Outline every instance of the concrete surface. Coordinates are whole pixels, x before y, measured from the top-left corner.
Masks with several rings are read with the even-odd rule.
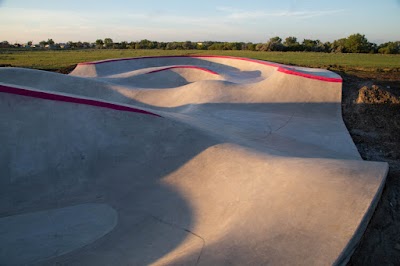
[[[212,56],[170,56],[109,60],[79,64],[70,75],[18,68],[0,68],[0,264],[9,265],[65,265],[223,265],[227,264],[242,265],[308,265],[345,264],[361,237],[379,199],[388,169],[387,163],[363,161],[349,135],[341,117],[341,77],[326,70],[293,67],[250,59]]]

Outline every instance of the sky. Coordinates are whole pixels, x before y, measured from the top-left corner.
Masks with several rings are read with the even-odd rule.
[[[155,41],[238,41],[259,43],[268,41],[270,37],[279,36],[283,39],[289,36],[296,36],[300,42],[304,39],[318,39],[324,42],[346,37],[355,33],[365,34],[369,41],[378,44],[389,41],[400,41],[400,0],[382,0],[378,1],[364,0],[265,0],[213,0],[182,1],[172,0],[144,0],[138,1],[116,0],[67,0],[63,1],[45,0],[0,0],[0,41],[25,43],[30,40],[35,43],[52,38],[55,42],[82,41],[93,42],[97,39],[112,38],[115,42],[147,39]]]

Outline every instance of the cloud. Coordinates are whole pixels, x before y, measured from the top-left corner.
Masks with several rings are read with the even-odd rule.
[[[287,17],[291,17],[303,19],[317,17],[326,16],[343,13],[347,11],[344,9],[337,9],[335,10],[329,10],[309,11],[292,11],[276,13],[270,14],[273,16]]]
[[[297,11],[275,10],[271,11],[259,10],[248,10],[238,9],[230,7],[217,7],[217,11],[225,13],[224,17],[230,19],[240,19],[244,20],[249,19],[265,18],[272,17],[287,17],[301,19],[306,19],[310,18],[317,17],[332,15],[342,13],[346,11],[345,9],[323,10],[311,10]]]
[[[217,7],[217,11],[220,11],[227,14],[224,15],[225,18],[234,19],[246,19],[257,18],[266,16],[266,13],[263,11],[249,11],[238,9],[237,9],[230,7]]]

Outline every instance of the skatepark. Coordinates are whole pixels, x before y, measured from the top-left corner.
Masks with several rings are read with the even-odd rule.
[[[362,160],[342,120],[341,107],[342,80],[340,76],[327,70],[296,67],[251,59],[222,56],[166,56],[118,59],[81,63],[68,75],[21,68],[0,68],[0,112],[2,148],[0,152],[1,185],[0,226],[0,265],[11,265],[112,265],[265,265],[309,265],[346,264],[358,243],[379,200],[388,170],[387,163]]]

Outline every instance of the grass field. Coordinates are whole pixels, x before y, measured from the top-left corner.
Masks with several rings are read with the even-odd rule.
[[[301,52],[263,52],[241,51],[215,51],[183,50],[94,50],[63,50],[59,51],[33,50],[0,50],[0,65],[50,70],[61,69],[71,67],[78,63],[92,61],[115,58],[137,57],[144,56],[169,55],[210,54],[208,55],[223,55],[252,58],[257,59],[287,64],[312,67],[317,67],[343,71],[350,70],[377,71],[400,71],[400,55],[362,54],[341,54],[323,53]]]

